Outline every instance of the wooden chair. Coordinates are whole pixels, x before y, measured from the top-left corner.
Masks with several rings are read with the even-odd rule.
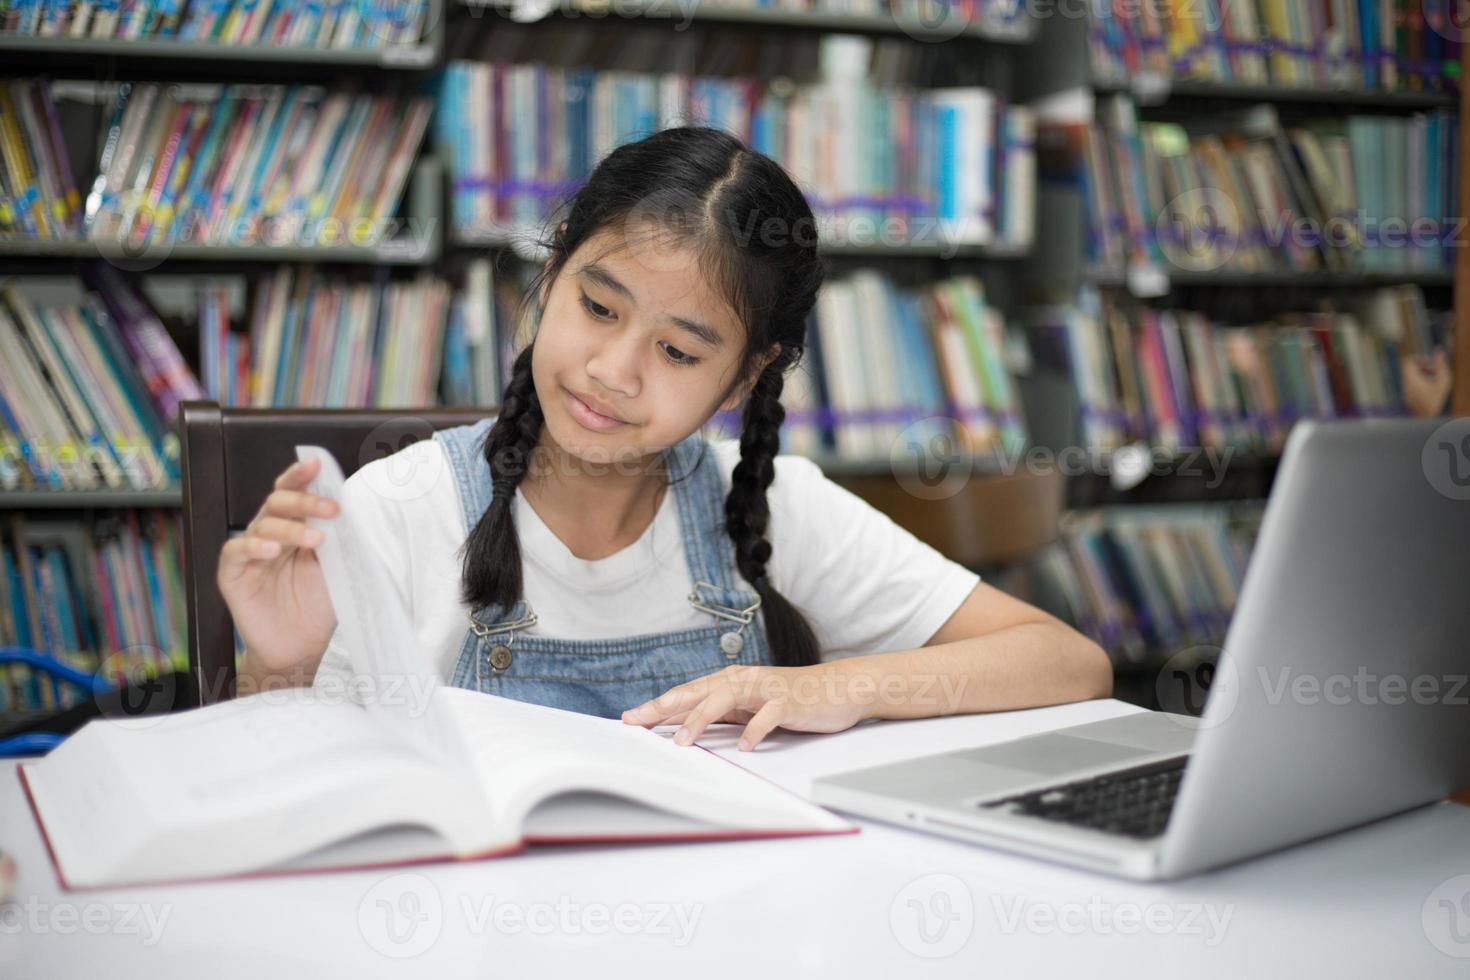
[[[182,704],[194,707],[233,697],[235,688],[234,623],[216,582],[219,555],[231,532],[244,529],[273,488],[276,477],[296,459],[294,446],[313,443],[331,451],[347,477],[369,461],[385,457],[439,429],[472,423],[496,412],[492,409],[359,410],[355,409],[224,409],[212,401],[182,402],[179,412],[181,447],[185,561],[184,567],[190,672]]]

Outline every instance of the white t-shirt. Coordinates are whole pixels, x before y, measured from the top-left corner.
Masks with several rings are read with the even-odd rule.
[[[774,586],[808,618],[824,658],[912,649],[925,645],[981,580],[976,573],[942,555],[856,495],[828,479],[816,464],[803,456],[782,454],[775,457],[775,476],[766,494],[771,514],[766,538],[773,547],[766,571]],[[351,522],[351,531],[380,559],[410,620],[419,655],[428,656],[446,683],[452,675],[469,623],[470,608],[460,599],[461,564],[458,550],[467,537],[461,503],[447,456],[438,440],[425,439],[361,468],[346,480],[339,521]],[[687,601],[693,586],[683,547],[676,491],[666,490],[657,515],[638,540],[607,557],[591,561],[576,557],[546,525],[518,488],[512,510],[523,557],[523,596],[539,619],[525,634],[572,639],[605,639],[709,626],[711,619]],[[740,443],[729,437],[708,440],[727,493]],[[348,668],[335,633],[317,675],[319,679]],[[738,570],[732,570],[737,588],[754,591]]]

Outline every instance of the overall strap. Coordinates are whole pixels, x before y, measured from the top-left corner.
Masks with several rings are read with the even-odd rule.
[[[733,543],[726,528],[724,507],[726,494],[715,449],[696,432],[673,449],[676,471],[670,474],[671,479],[688,478],[674,485],[683,492],[677,494],[685,553],[694,586],[693,602],[713,605],[730,612],[746,610],[758,601],[755,592],[736,587]],[[753,609],[745,615],[753,616]]]
[[[488,508],[493,496],[492,479],[489,465],[484,454],[484,443],[497,416],[491,416],[477,422],[435,431],[433,438],[442,445],[453,474],[462,509],[467,536]]]

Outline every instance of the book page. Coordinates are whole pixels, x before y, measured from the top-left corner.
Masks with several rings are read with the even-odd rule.
[[[536,833],[544,829],[525,825],[529,813],[560,794],[579,792],[609,793],[667,813],[650,815],[642,830],[653,835],[673,825],[667,814],[721,830],[844,830],[852,826],[846,821],[699,747],[674,745],[671,736],[622,722],[446,686],[438,694],[470,746],[470,763],[494,816],[498,837],[512,827],[518,833]],[[628,834],[632,826],[623,809],[607,831]],[[570,827],[563,807],[551,826]],[[594,821],[578,820],[577,825],[591,829]]]
[[[366,542],[359,540],[345,514],[344,493],[345,480],[335,457],[321,446],[297,445],[298,459],[318,458],[321,467],[307,491],[339,502],[339,515],[334,518],[308,517],[305,523],[324,532],[324,540],[316,549],[352,672],[373,681],[363,687],[374,693],[362,700],[381,725],[422,750],[426,756],[451,762],[462,758],[463,747],[450,722],[437,709],[434,693],[443,683],[427,657],[419,656],[409,613],[396,598],[396,590],[385,568]]]
[[[409,823],[432,828],[441,841],[434,853],[482,851],[489,843],[488,823],[478,789],[464,781],[456,770],[428,764],[410,744],[383,730],[362,706],[345,702],[316,703],[309,688],[267,692],[177,714],[122,720],[94,719],[27,771],[28,781],[66,879],[72,885],[205,877],[267,868],[289,857],[378,827]]]
[[[421,718],[393,704],[368,705],[379,722],[410,744],[421,746],[444,766],[456,768],[483,797],[494,839],[515,838],[525,832],[525,817],[535,806],[560,794],[575,791],[612,793],[680,817],[720,828],[754,830],[842,830],[851,824],[699,748],[675,746],[668,736],[612,720],[442,685],[435,675],[426,680],[433,688]],[[407,613],[394,599],[394,588],[371,549],[355,538],[348,521],[307,519],[327,533],[317,550],[354,672],[380,678],[403,678],[434,669],[425,658],[417,657]],[[314,493],[341,501],[344,481],[335,459],[321,447],[297,446],[300,458],[320,457],[321,469],[311,488]],[[667,825],[666,818],[651,827],[651,834]],[[628,826],[624,815],[617,826]]]

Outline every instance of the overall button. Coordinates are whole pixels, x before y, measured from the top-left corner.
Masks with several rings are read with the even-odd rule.
[[[720,645],[721,649],[727,656],[732,658],[737,656],[743,648],[744,642],[742,635],[738,632],[724,632],[720,637]]]
[[[496,671],[505,671],[512,663],[512,653],[510,647],[504,644],[496,644],[489,653],[489,663]]]

